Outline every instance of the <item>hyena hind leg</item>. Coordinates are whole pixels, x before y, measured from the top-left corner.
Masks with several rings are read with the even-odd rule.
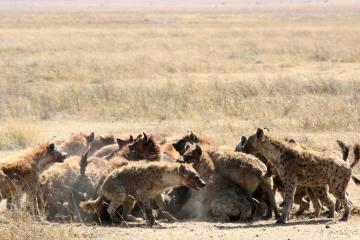
[[[285,204],[283,208],[281,217],[278,219],[276,223],[278,224],[282,224],[286,223],[290,213],[294,199],[294,198],[296,191],[297,186],[296,183],[292,182],[288,182],[286,183],[285,184]]]
[[[341,219],[339,220],[344,221],[348,221],[352,207],[351,201],[348,199],[345,191],[336,191],[334,195],[341,203],[344,207],[345,210],[343,215]]]
[[[329,210],[328,218],[333,218],[335,215],[335,205],[334,203],[329,196],[327,191],[326,187],[322,187],[324,188],[314,188],[314,192],[315,194],[319,199]]]
[[[122,215],[125,221],[134,222],[140,222],[144,219],[138,218],[132,215],[132,210],[133,210],[136,203],[136,199],[133,197],[129,195],[126,199],[124,203],[123,204],[123,213]]]

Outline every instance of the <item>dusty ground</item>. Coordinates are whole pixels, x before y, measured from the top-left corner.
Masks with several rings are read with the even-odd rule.
[[[84,231],[82,236],[97,239],[105,239],[103,238],[114,239],[121,236],[121,239],[163,239],[170,238],[175,240],[180,239],[270,239],[358,239],[360,232],[360,217],[354,218],[348,223],[339,223],[323,219],[318,221],[308,220],[292,221],[285,226],[281,226],[275,225],[273,221],[262,221],[254,223],[224,223],[192,222],[184,222],[173,224],[162,224],[162,226],[153,229],[145,228],[116,228],[102,228],[96,227],[92,229],[91,233],[81,227],[78,231]]]
[[[349,222],[340,222],[323,218],[314,220],[307,217],[299,219],[292,219],[287,225],[276,225],[273,219],[268,221],[261,221],[250,223],[220,223],[197,221],[192,221],[180,222],[172,224],[164,223],[160,223],[160,226],[149,228],[143,225],[130,225],[127,227],[112,227],[86,226],[82,224],[43,224],[35,223],[28,225],[17,225],[4,223],[0,224],[0,229],[5,235],[9,231],[17,231],[14,235],[13,239],[25,239],[26,236],[39,239],[48,239],[49,231],[54,238],[63,239],[144,239],[152,240],[157,239],[217,239],[272,239],[276,240],[287,239],[358,239],[360,232],[360,218],[358,214],[351,218]],[[360,195],[358,190],[356,194],[352,193],[352,200],[356,197],[359,204]],[[24,237],[25,230],[27,233]]]

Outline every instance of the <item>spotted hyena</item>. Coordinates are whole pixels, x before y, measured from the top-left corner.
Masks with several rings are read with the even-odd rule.
[[[176,218],[183,219],[193,218],[207,220],[212,219],[218,221],[249,220],[253,220],[262,217],[266,210],[266,206],[264,206],[255,199],[251,197],[247,191],[229,179],[216,172],[214,163],[213,162],[208,154],[203,154],[203,157],[194,165],[192,161],[192,154],[200,150],[196,145],[192,145],[184,154],[188,162],[192,162],[193,166],[198,172],[203,180],[207,182],[207,185],[200,191],[194,191],[190,190],[185,193],[180,191],[177,189],[168,194],[168,209]]]
[[[106,199],[109,203],[109,206],[107,210],[112,218],[115,219],[116,215],[116,209],[125,203],[131,198],[135,199],[143,204],[150,226],[154,225],[154,219],[150,202],[152,199],[156,200],[165,190],[172,187],[184,185],[196,190],[204,187],[205,183],[199,176],[197,172],[189,165],[173,163],[152,162],[154,163],[135,163],[116,170],[109,174],[102,185],[99,191],[99,195],[97,199],[93,201],[88,201],[80,203],[80,206],[88,213],[97,213],[101,207],[102,202]]]
[[[317,152],[295,147],[290,143],[283,140],[280,140],[263,131],[263,129],[257,129],[256,133],[250,136],[244,147],[245,152],[252,153],[261,153],[268,159],[272,159],[280,177],[283,180],[285,188],[285,204],[281,217],[276,223],[285,223],[288,217],[294,198],[297,186],[321,187],[322,186],[329,185],[329,190],[344,206],[345,210],[341,220],[347,221],[351,210],[351,204],[347,197],[346,192],[347,187],[352,175],[352,168],[359,162],[359,158],[355,158],[355,161],[350,165],[341,159],[330,154],[329,156]],[[327,195],[327,192],[324,192],[324,198],[328,198],[328,203],[330,210],[329,218],[334,216],[335,208],[334,204]],[[358,149],[359,145],[354,148]]]
[[[320,198],[323,204],[331,207],[331,203],[327,197],[324,193],[327,191],[326,186],[312,188],[304,186],[298,186],[295,195],[294,199],[294,203],[300,205],[300,207],[296,213],[297,216],[301,215],[304,211],[309,209],[310,205],[306,196],[310,199],[313,204],[315,211],[315,215],[317,218],[320,214],[321,209],[321,205],[319,199]],[[320,154],[333,154],[341,157],[346,162],[349,154],[350,146],[340,140],[336,141],[340,148],[342,152],[336,151],[332,151],[324,149],[314,149],[308,146],[303,144],[299,144],[293,139],[284,138],[284,140],[298,147],[311,151],[319,151]],[[284,185],[277,173],[276,169],[273,165],[271,160],[266,159],[261,153],[256,153],[255,155],[268,166],[268,173],[273,176],[273,192],[279,191],[283,198],[285,190]],[[244,152],[244,147],[248,137],[242,136],[242,137],[238,145],[236,146],[235,151]],[[353,175],[354,182],[356,183],[356,179]],[[284,206],[284,202],[279,205]],[[340,205],[337,200],[337,205]],[[335,208],[339,210],[339,207]]]
[[[39,207],[35,205],[41,201],[39,187],[39,174],[54,163],[63,162],[68,155],[66,152],[60,151],[54,143],[45,142],[25,151],[19,157],[4,160],[0,165],[0,200],[15,197],[15,200],[20,200],[21,195],[25,192],[27,195],[27,199],[32,206],[30,210],[37,211]],[[21,202],[16,201],[18,206]],[[37,214],[39,212],[33,212]]]

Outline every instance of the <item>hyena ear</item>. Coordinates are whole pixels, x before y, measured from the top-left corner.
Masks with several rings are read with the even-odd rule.
[[[142,134],[139,134],[134,141],[136,141],[142,138]]]
[[[90,143],[94,141],[94,132],[92,132],[87,136],[85,136],[86,139],[88,143]]]
[[[131,142],[135,141],[134,140],[133,136],[131,135],[130,134],[129,141]]]
[[[247,141],[247,137],[246,136],[242,136],[241,138],[240,145],[243,147]]]
[[[124,140],[117,138],[116,140],[119,147],[122,147],[124,142]]]
[[[264,131],[260,128],[258,128],[256,132],[256,135],[258,139],[262,139],[264,135]]]
[[[147,142],[148,141],[148,137],[144,131],[143,134],[145,142]]]
[[[198,145],[197,144],[195,150],[196,152],[199,156],[202,155],[202,148]]]
[[[47,148],[47,151],[50,152],[54,152],[55,150],[55,144],[54,143],[50,143]]]

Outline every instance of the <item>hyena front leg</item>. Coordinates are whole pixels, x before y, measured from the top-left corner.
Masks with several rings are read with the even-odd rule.
[[[43,206],[44,206],[40,192],[40,191],[38,187],[33,188],[35,189],[31,189],[27,191],[26,192],[27,197],[26,195],[27,200],[28,208],[30,212],[36,219],[40,220],[41,211]]]
[[[167,208],[164,202],[162,195],[160,194],[161,195],[157,195],[154,200],[159,208],[158,212],[162,215],[170,222],[175,222],[176,220],[176,218],[171,215],[167,210]]]
[[[333,193],[337,200],[339,200],[342,205],[343,205],[345,210],[343,215],[341,219],[339,220],[343,221],[347,221],[349,218],[352,207],[352,203],[351,202],[348,198],[346,193],[346,189],[350,180],[350,176],[346,176],[344,179],[344,182],[342,182],[338,184],[335,186],[330,186],[330,189],[332,193]]]
[[[150,199],[146,197],[147,198],[142,198],[141,201],[145,210],[145,212],[147,219],[148,224],[151,228],[155,223],[155,219],[152,212],[151,203]]]
[[[285,188],[285,198],[284,200],[285,204],[283,208],[281,217],[276,221],[277,224],[281,224],[286,223],[286,221],[290,213],[294,199],[295,194],[297,185],[295,181],[286,181],[284,182]]]
[[[275,214],[275,218],[280,218],[278,208],[276,204],[275,197],[271,188],[271,184],[270,179],[263,179],[261,183],[260,182],[260,186],[263,190],[267,194],[269,202],[267,207],[273,210]]]

